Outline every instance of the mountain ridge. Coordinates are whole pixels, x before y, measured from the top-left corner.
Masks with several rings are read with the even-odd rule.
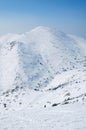
[[[13,35],[9,34],[6,38],[1,38],[0,41],[0,67],[1,75],[0,84],[3,80],[3,84],[5,84],[5,87],[6,89],[6,85],[11,87],[7,87],[11,89],[12,86],[16,87],[17,86],[21,86],[20,84],[23,84],[23,87],[28,86],[26,87],[33,88],[40,88],[44,86],[47,86],[48,84],[55,76],[56,75],[65,71],[71,70],[78,67],[82,66],[84,66],[79,63],[85,56],[85,50],[83,53],[83,46],[81,49],[81,44],[78,45],[78,41],[76,37],[72,36],[70,36],[62,32],[51,29],[46,27],[41,27],[41,26],[36,28],[31,31],[24,34],[18,35]],[[11,85],[9,84],[10,82],[15,80],[17,74],[21,75],[19,81],[18,78],[16,83],[16,81],[11,83]],[[85,41],[81,40],[83,43],[85,49]],[[15,76],[12,79],[12,74],[13,72]],[[12,67],[13,68],[14,65],[14,69],[13,71]],[[9,66],[10,68],[8,72],[8,70]],[[0,86],[3,86],[1,83]],[[15,66],[14,64],[14,60],[15,62]],[[5,69],[4,71],[4,67],[5,65]],[[0,87],[3,89],[4,87]],[[16,69],[16,74],[15,72]],[[11,35],[11,39],[10,37]],[[10,75],[9,73],[10,71]]]

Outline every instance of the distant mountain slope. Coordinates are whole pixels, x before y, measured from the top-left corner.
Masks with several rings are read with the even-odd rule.
[[[37,27],[31,31],[24,34],[18,35],[9,34],[5,36],[0,39],[0,86],[0,90],[4,90],[4,91],[18,87],[25,87],[37,89],[38,88],[46,87],[52,80],[56,75],[66,71],[68,71],[79,68],[84,66],[84,61],[86,60],[85,53],[84,49],[86,46],[85,42],[86,42],[84,39],[79,39],[73,36],[68,35],[62,32],[44,27]],[[84,48],[80,45],[84,44]]]

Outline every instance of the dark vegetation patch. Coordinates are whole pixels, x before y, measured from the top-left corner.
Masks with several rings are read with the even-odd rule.
[[[70,83],[67,82],[62,84],[61,84],[56,87],[48,89],[51,90],[57,90],[58,88],[62,88]]]
[[[60,103],[56,103],[52,104],[52,108],[53,107],[60,105]]]

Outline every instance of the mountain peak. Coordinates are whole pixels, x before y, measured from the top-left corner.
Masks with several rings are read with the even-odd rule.
[[[39,32],[43,33],[41,32],[46,33],[50,33],[54,30],[48,27],[43,26],[39,26],[31,30],[32,33],[41,33]]]
[[[77,38],[72,38],[64,33],[62,32],[54,31],[51,29],[47,27],[39,26],[28,33],[23,35],[12,35],[12,37],[8,38],[3,39],[4,43],[3,41],[1,45],[0,43],[0,78],[1,76],[0,83],[0,87],[1,85],[2,89],[12,87],[18,85],[16,86],[21,86],[22,83],[23,87],[36,88],[41,88],[48,85],[47,84],[53,79],[56,74],[62,73],[62,72],[71,70],[74,68],[80,67],[81,63],[80,65],[79,62],[80,58],[84,57],[84,54],[83,49],[80,48],[80,45],[76,39]],[[13,72],[13,77],[12,75]]]

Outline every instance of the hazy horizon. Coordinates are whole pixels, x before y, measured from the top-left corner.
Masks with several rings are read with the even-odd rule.
[[[26,32],[38,26],[44,26],[52,28],[57,28],[57,29],[67,33],[76,35],[81,36],[86,38],[86,18],[85,14],[86,8],[86,1],[84,0],[5,0],[0,0],[0,35],[3,35],[9,33],[21,33]]]

